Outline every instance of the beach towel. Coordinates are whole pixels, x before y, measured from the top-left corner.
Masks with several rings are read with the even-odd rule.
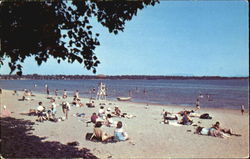
[[[178,126],[182,126],[183,125],[179,124],[175,121],[169,121],[169,125],[180,127]]]

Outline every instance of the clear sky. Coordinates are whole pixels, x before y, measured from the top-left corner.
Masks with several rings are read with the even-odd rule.
[[[94,31],[101,33],[99,39],[101,45],[96,50],[96,54],[101,62],[97,69],[97,74],[114,75],[177,75],[200,76],[249,76],[249,45],[248,14],[249,10],[247,1],[162,1],[153,7],[151,6],[138,11],[138,15],[130,21],[126,23],[125,30],[117,35],[109,34],[107,29],[102,27],[98,23],[94,27]],[[51,59],[46,63],[39,67],[32,59],[27,59],[23,65],[23,74],[30,74],[36,73],[41,74],[69,74],[92,75],[92,71],[87,71],[83,66],[77,63],[71,64],[64,62],[57,64],[56,61]],[[9,70],[6,65],[1,68],[0,73],[7,74]]]

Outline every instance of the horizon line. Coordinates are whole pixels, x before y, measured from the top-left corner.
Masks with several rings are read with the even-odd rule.
[[[249,78],[249,75],[244,75],[246,76],[242,75],[228,76],[212,75],[125,75],[127,74],[121,75],[107,75],[103,74],[91,75],[87,75],[73,74],[75,75],[69,74],[45,74],[47,75],[43,74],[39,74],[33,73],[35,74],[25,74],[19,77],[22,78],[22,76],[35,76],[33,75],[40,76],[85,76],[102,77],[107,77],[124,76],[137,76],[154,77],[209,77],[226,78]],[[0,76],[19,76],[15,74],[10,75],[8,74],[7,74],[0,74]]]

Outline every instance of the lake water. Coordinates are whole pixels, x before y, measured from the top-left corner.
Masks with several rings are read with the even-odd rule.
[[[115,99],[119,96],[132,96],[132,101],[137,102],[160,104],[166,104],[191,106],[195,106],[195,102],[200,93],[204,96],[200,100],[201,107],[214,107],[236,109],[240,109],[241,104],[243,104],[247,110],[249,107],[249,80],[179,80],[136,80],[131,80],[0,80],[0,87],[4,89],[17,90],[29,89],[34,92],[41,93],[46,93],[45,85],[47,84],[50,90],[50,94],[54,94],[55,89],[59,89],[59,95],[62,95],[64,89],[68,90],[68,95],[72,96],[77,89],[80,93],[80,97],[96,97],[97,88],[99,83],[102,82],[107,86],[107,99]],[[92,92],[93,88],[95,88],[96,92]]]

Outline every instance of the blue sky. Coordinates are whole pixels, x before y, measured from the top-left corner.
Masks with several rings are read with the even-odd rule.
[[[248,10],[249,12],[248,4],[244,1],[162,1],[154,7],[150,6],[139,11],[137,15],[130,21],[126,23],[125,30],[117,35],[109,34],[107,29],[102,27],[98,23],[94,27],[94,31],[100,33],[99,40],[101,44],[96,50],[96,54],[101,62],[97,69],[97,74],[114,75],[179,75],[202,76],[249,76],[249,49]],[[92,75],[92,72],[85,69],[79,64],[69,64],[65,62],[58,64],[52,58],[41,66],[37,66],[33,59],[27,59],[23,65],[23,74],[30,74],[36,73],[41,74],[69,74]],[[0,72],[4,74],[9,73],[9,70],[6,64]]]

